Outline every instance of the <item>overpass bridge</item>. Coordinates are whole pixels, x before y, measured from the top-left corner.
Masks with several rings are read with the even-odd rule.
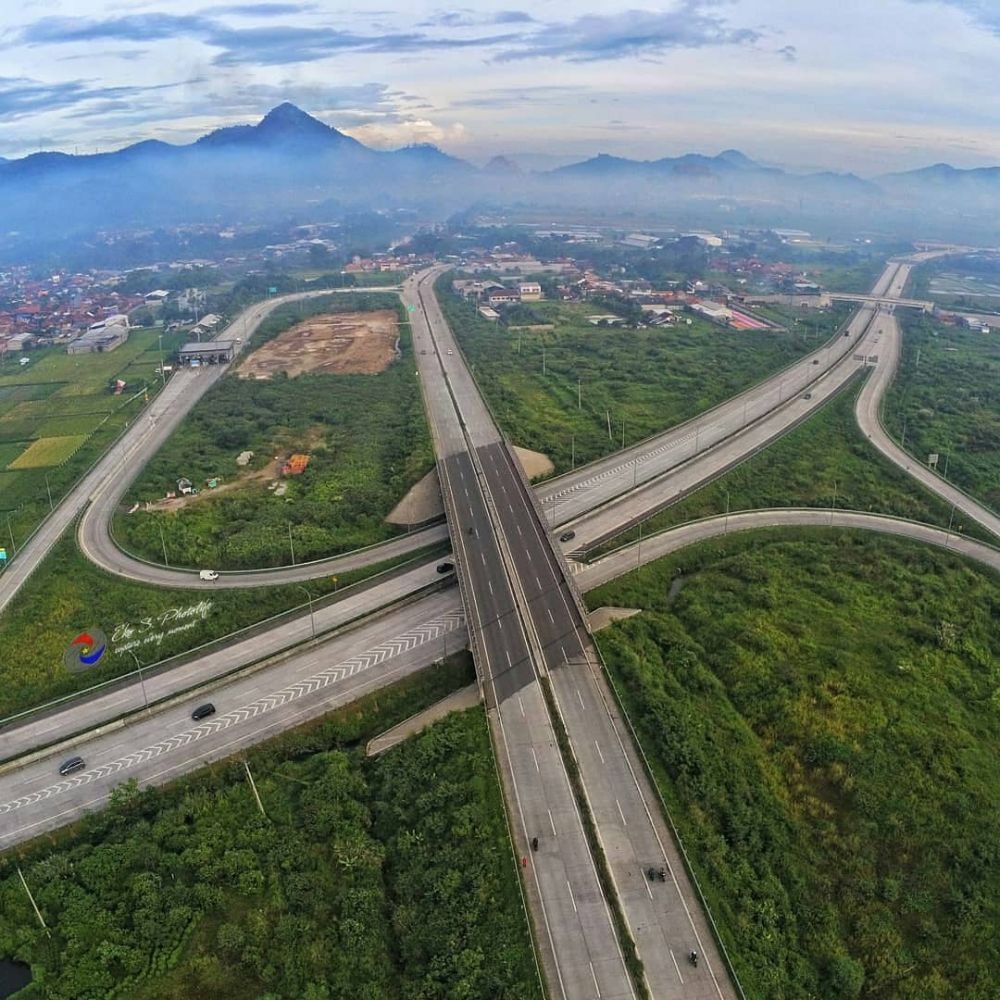
[[[933,313],[936,307],[934,302],[925,300],[887,297],[872,295],[845,293],[836,293],[830,292],[827,297],[833,301],[844,301],[885,306],[921,309],[923,313]]]

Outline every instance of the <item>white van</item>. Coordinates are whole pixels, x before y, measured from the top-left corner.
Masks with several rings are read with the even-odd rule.
[[[199,578],[203,581],[214,581],[218,579],[219,575],[217,571],[206,569],[199,570]]]

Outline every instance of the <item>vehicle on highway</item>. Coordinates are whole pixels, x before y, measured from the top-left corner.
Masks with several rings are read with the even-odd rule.
[[[559,536],[559,542],[566,542],[570,541],[575,538],[575,531],[571,530],[565,532]]]
[[[68,759],[61,764],[59,768],[59,774],[65,776],[75,772],[84,768],[85,762],[83,758],[79,756],[75,756]]]
[[[205,581],[214,581],[218,579],[219,573],[216,571],[208,569],[203,569],[199,571],[199,579]]]
[[[812,398],[812,394],[810,393],[805,393],[802,399],[809,400]]]
[[[813,359],[812,364],[814,365],[818,365],[819,363],[819,359]]]
[[[436,569],[439,574],[444,574],[452,572],[454,569],[454,563],[446,561],[437,565]]]
[[[192,713],[191,718],[196,721],[199,721],[216,713],[216,709],[213,703],[206,703],[196,708]]]
[[[452,349],[448,349],[447,352],[448,356],[453,355],[453,351]]]

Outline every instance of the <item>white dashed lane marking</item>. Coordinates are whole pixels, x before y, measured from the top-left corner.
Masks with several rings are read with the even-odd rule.
[[[378,645],[365,652],[227,713],[213,717],[210,721],[124,756],[16,799],[0,804],[0,815],[4,815],[37,803],[76,788],[125,771],[247,721],[356,675],[464,626],[464,615],[460,612],[453,612],[418,626]]]

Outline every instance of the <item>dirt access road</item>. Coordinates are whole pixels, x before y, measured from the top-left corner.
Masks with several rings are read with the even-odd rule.
[[[367,312],[335,313],[313,316],[295,325],[251,353],[238,369],[241,378],[270,379],[276,372],[283,371],[292,377],[311,372],[331,374],[376,374],[386,369],[397,356],[398,318],[394,310],[379,310]]]

